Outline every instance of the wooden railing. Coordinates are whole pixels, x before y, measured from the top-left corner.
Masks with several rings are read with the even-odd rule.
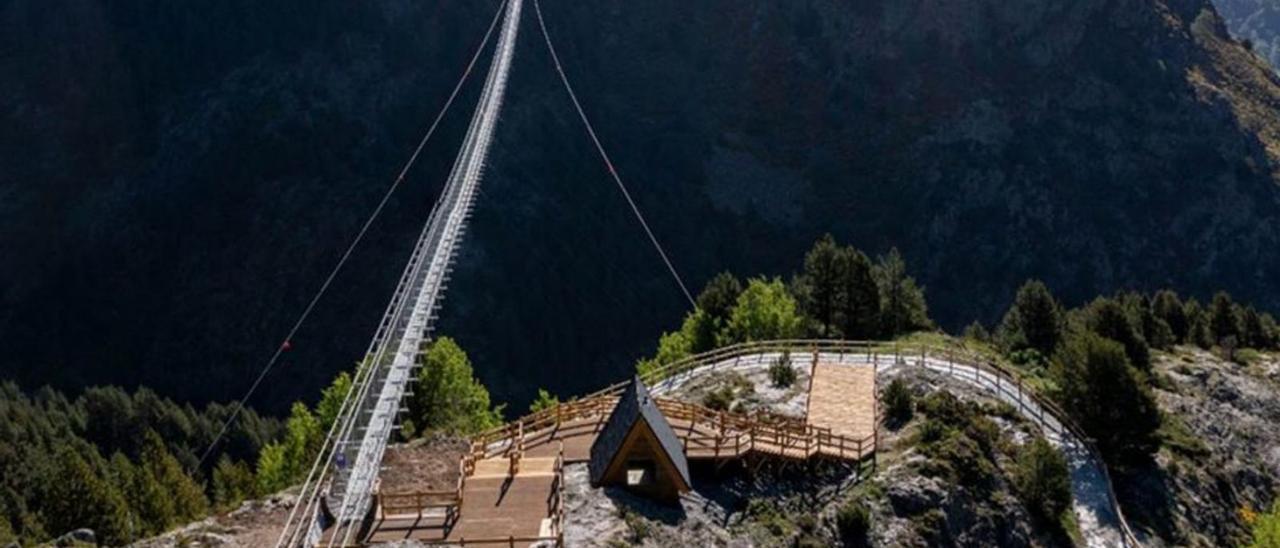
[[[446,541],[440,544],[451,546],[507,546],[511,547],[542,544],[547,544],[559,548],[564,546],[565,509],[564,500],[564,456],[563,443],[561,442],[554,465],[554,477],[551,489],[547,499],[547,514],[550,521],[550,536],[519,536],[509,535],[505,537],[462,537]]]
[[[952,367],[972,368],[978,376],[982,370],[997,379],[997,390],[1011,395],[1028,412],[1031,408],[1023,403],[1028,397],[1039,410],[1038,423],[1047,430],[1052,431],[1054,426],[1045,418],[1045,412],[1059,424],[1059,433],[1064,429],[1083,443],[1088,451],[1099,461],[1106,480],[1109,502],[1117,516],[1124,542],[1132,546],[1141,546],[1124,515],[1114,491],[1112,480],[1095,442],[1058,405],[1027,386],[1020,373],[988,358],[960,347],[911,342],[881,341],[852,341],[795,339],[751,342],[737,344],[677,360],[641,375],[650,386],[661,380],[702,368],[708,371],[732,365],[726,362],[744,357],[774,352],[788,352],[837,353],[840,362],[845,355],[865,355],[868,362],[877,363],[881,357],[890,357],[898,363],[908,363],[917,357],[920,364],[931,358],[944,361]],[[626,383],[618,383],[600,392],[615,390]]]
[[[413,514],[420,520],[426,511],[443,508],[444,512],[441,527],[449,527],[458,518],[463,501],[463,493],[465,476],[460,476],[455,490],[429,490],[398,493],[384,493],[380,491],[380,486],[375,484],[373,497],[376,510],[376,519]]]
[[[846,355],[854,356],[863,355],[869,363],[878,364],[882,358],[891,358],[895,363],[924,365],[927,360],[938,360],[953,368],[972,369],[977,377],[983,372],[997,380],[996,389],[1010,396],[1047,431],[1054,431],[1055,421],[1059,435],[1064,430],[1084,444],[1086,449],[1100,462],[1104,462],[1094,441],[1058,405],[1028,386],[1020,373],[980,355],[958,347],[912,342],[856,341],[792,339],[740,343],[680,359],[641,374],[642,379],[652,387],[663,380],[694,371],[707,372],[735,366],[740,359],[776,352],[837,354],[837,362],[843,362]],[[473,454],[490,455],[492,445],[511,439],[521,423],[525,432],[533,432],[596,414],[607,414],[625,387],[625,380],[579,398],[523,417],[514,422],[485,432],[473,438]],[[842,437],[819,435],[820,445],[863,455],[867,450],[873,453],[878,441],[878,429],[866,439],[850,441]],[[1103,464],[1101,468],[1105,476],[1110,504],[1116,513],[1126,545],[1141,546],[1120,508],[1107,467]],[[736,438],[733,443],[736,451],[745,441]],[[1027,400],[1034,403],[1039,412],[1033,414]]]

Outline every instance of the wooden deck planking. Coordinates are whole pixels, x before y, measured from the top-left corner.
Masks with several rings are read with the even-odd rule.
[[[860,440],[872,435],[876,427],[875,369],[871,366],[850,365],[846,364],[838,365],[819,363],[814,368],[808,402],[807,421],[811,425],[830,429],[832,433]]]
[[[372,533],[364,540],[366,544],[410,540],[449,543],[456,543],[465,539],[524,538],[541,536],[543,519],[550,518],[548,503],[555,482],[554,461],[547,463],[545,459],[526,458],[522,461],[520,473],[508,482],[508,476],[504,473],[472,476],[467,480],[459,519],[450,530],[440,528],[439,519],[391,516],[375,524]],[[482,468],[487,471],[506,466],[506,458],[499,463]],[[527,546],[531,543],[517,543],[516,546]],[[477,472],[483,469],[477,465]]]
[[[410,516],[389,516],[377,523],[364,543],[373,543],[412,540],[441,543],[455,543],[465,539],[524,538],[543,536],[546,520],[550,517],[548,503],[555,484],[555,458],[563,451],[564,462],[584,462],[589,460],[591,447],[607,415],[572,420],[552,428],[526,433],[519,473],[513,478],[509,476],[510,460],[506,455],[478,461],[472,476],[467,479],[458,520],[450,529],[441,528],[439,518]],[[818,365],[814,371],[808,403],[807,423],[853,439],[863,439],[874,433],[876,408],[874,369],[870,367]],[[678,419],[669,421],[690,459],[715,459],[738,458],[750,451],[803,460],[815,455],[816,447],[805,448],[795,439],[756,438],[752,444],[749,434],[735,431],[721,431],[719,423],[696,423]],[[741,436],[739,445],[734,444],[736,436]],[[523,547],[530,543],[515,542]]]

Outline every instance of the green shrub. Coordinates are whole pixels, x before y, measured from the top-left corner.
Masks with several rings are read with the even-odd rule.
[[[860,501],[849,501],[841,506],[837,511],[835,517],[835,524],[839,537],[846,546],[868,546],[871,527],[871,514],[869,508]]]
[[[1253,519],[1252,541],[1247,548],[1280,548],[1280,499],[1277,499],[1269,513],[1260,515]]]
[[[999,427],[982,413],[981,407],[974,403],[961,401],[947,391],[933,393],[919,401],[917,408],[928,417],[920,427],[920,452],[929,458],[921,470],[926,474],[944,478],[953,483],[978,488],[985,489],[993,485],[995,470],[993,455],[999,441]]]
[[[895,379],[886,387],[884,398],[886,417],[892,425],[901,425],[910,421],[914,413],[914,405],[911,391],[901,379]]]
[[[1157,433],[1163,445],[1175,453],[1191,458],[1202,458],[1210,456],[1210,452],[1204,441],[1194,434],[1183,420],[1173,415],[1163,415],[1161,426]]]
[[[559,398],[553,395],[546,390],[539,388],[536,397],[529,407],[529,412],[534,413],[555,407],[560,404]]]
[[[731,387],[726,386],[707,392],[703,397],[702,404],[711,409],[722,411],[728,411],[732,405],[734,400],[734,393]]]
[[[793,385],[797,377],[796,369],[791,365],[791,361],[789,352],[785,352],[769,366],[768,372],[772,385],[776,388],[787,388]]]
[[[739,296],[721,335],[719,343],[726,344],[755,341],[793,338],[803,334],[803,319],[798,311],[796,302],[780,279],[767,280],[763,278],[756,278],[748,281],[747,287]]]
[[[1029,348],[1009,352],[1009,360],[1014,364],[1029,369],[1039,367],[1045,365],[1047,361],[1046,357],[1037,350]]]
[[[651,526],[643,517],[620,506],[618,512],[627,528],[627,540],[633,545],[637,545],[642,543],[651,535]]]
[[[1061,515],[1070,505],[1071,497],[1069,472],[1065,458],[1043,438],[1038,438],[1020,450],[1013,473],[1013,482],[1017,493],[1032,514],[1047,523],[1058,523]]]
[[[970,340],[986,343],[990,343],[992,340],[992,336],[985,326],[981,322],[975,321],[964,328],[963,337]]]

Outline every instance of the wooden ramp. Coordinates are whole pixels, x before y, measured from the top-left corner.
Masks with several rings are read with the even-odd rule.
[[[551,535],[548,529],[557,509],[558,470],[556,457],[527,457],[521,460],[518,474],[510,475],[510,459],[499,457],[476,462],[475,473],[466,479],[458,520],[450,526],[441,526],[440,520],[412,515],[386,515],[375,521],[371,532],[364,540],[364,544],[413,540],[428,543],[464,545],[470,543],[528,546],[547,543],[544,539]]]
[[[818,363],[814,366],[808,402],[807,422],[814,426],[828,429],[834,434],[856,439],[863,439],[875,435],[877,416],[875,369],[872,365],[859,365]]]

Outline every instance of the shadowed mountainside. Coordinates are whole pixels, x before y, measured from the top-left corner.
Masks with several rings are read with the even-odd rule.
[[[544,6],[568,70],[618,167],[690,285],[699,285],[719,270],[788,274],[814,239],[828,231],[873,253],[898,245],[929,292],[933,316],[949,327],[995,318],[1023,278],[1041,277],[1070,303],[1110,289],[1171,286],[1195,295],[1216,287],[1274,309],[1280,302],[1268,275],[1280,271],[1279,86],[1270,69],[1232,40],[1206,0],[1103,0],[792,2],[735,1],[630,3],[608,0]],[[447,94],[492,14],[494,3],[378,1],[127,3],[13,0],[0,6],[0,74],[0,132],[0,375],[35,384],[143,383],[181,399],[238,397],[319,284]],[[686,307],[590,148],[554,75],[529,12],[486,181],[440,325],[460,340],[498,401],[527,399],[540,383],[557,392],[581,392],[621,376]],[[404,188],[254,404],[278,411],[359,358],[456,151],[479,85],[473,83]]]

